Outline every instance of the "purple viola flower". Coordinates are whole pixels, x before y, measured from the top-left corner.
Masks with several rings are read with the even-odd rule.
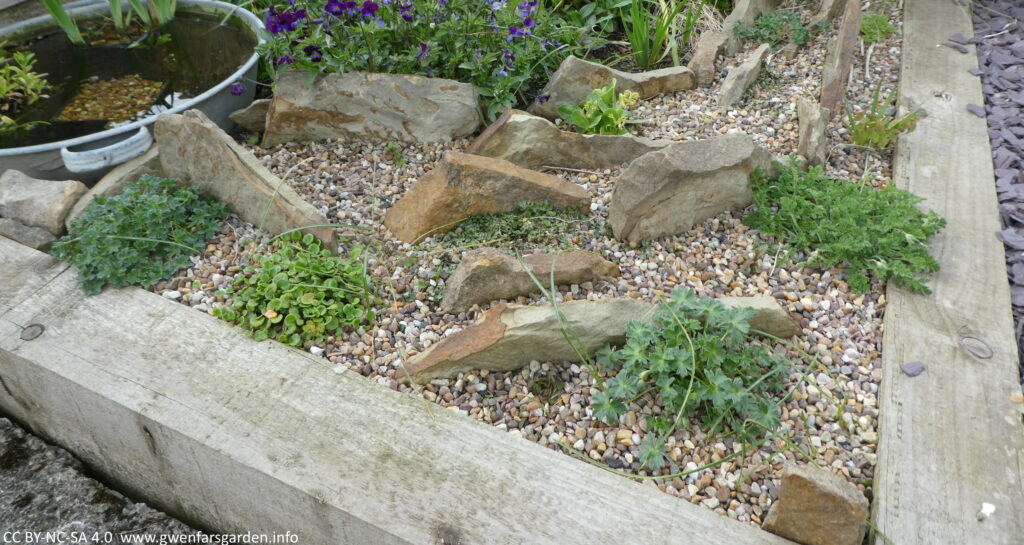
[[[502,77],[506,77],[508,76],[508,72],[504,69],[503,69],[498,72],[498,75]]]
[[[325,11],[333,15],[340,15],[344,12],[344,8],[339,0],[328,0],[328,1],[325,7]]]
[[[266,29],[272,34],[276,34],[282,31],[283,29],[277,18],[278,15],[274,6],[270,6],[266,15],[265,16],[264,21]]]
[[[546,95],[541,95],[537,96],[535,100],[538,104],[542,104],[546,102],[550,99],[550,95],[548,94],[544,94]]]
[[[514,26],[510,26],[508,30],[509,34],[506,41],[510,42],[517,37],[523,37],[532,33],[528,28],[522,28]]]
[[[490,7],[491,11],[498,11],[504,8],[508,3],[504,0],[495,0],[490,3]]]
[[[430,49],[429,45],[423,42],[419,42],[419,53],[415,57],[417,60],[424,61],[428,54]]]
[[[400,6],[399,7],[400,14],[403,20],[410,23],[413,19],[411,12],[413,6],[407,3]]]
[[[378,4],[369,0],[363,2],[360,12],[364,17],[372,17],[375,15],[379,8]]]
[[[291,64],[294,62],[294,58],[289,55],[284,55],[277,59],[275,63],[276,66],[280,66],[286,64]]]
[[[519,13],[521,17],[527,17],[535,12],[537,7],[539,3],[539,0],[524,1],[525,0],[518,3]]]
[[[536,23],[530,17],[526,17],[523,21],[522,23],[524,28],[530,29],[536,26]]]
[[[240,96],[246,92],[246,87],[237,81],[230,86],[230,94],[233,96]]]
[[[315,45],[308,45],[303,48],[304,53],[306,53],[309,57],[310,61],[314,62],[318,62],[322,60],[322,51],[320,47]]]

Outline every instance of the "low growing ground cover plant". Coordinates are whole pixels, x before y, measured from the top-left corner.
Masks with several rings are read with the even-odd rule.
[[[576,209],[558,209],[547,203],[520,203],[511,212],[499,214],[480,214],[471,216],[463,221],[453,230],[437,236],[437,240],[445,247],[464,247],[484,244],[520,246],[524,243],[554,248],[572,248],[572,233],[580,232],[582,224],[596,220],[586,216]]]
[[[915,206],[923,200],[910,192],[890,187],[879,190],[860,184],[827,178],[819,166],[804,172],[792,158],[778,178],[770,179],[757,172],[752,182],[755,210],[743,220],[747,225],[778,238],[781,242],[807,254],[812,265],[845,267],[850,287],[861,292],[869,290],[871,277],[881,280],[890,280],[917,293],[931,293],[925,283],[929,274],[938,271],[939,265],[928,252],[927,241],[944,227],[946,221],[933,211],[923,212]]]
[[[451,79],[473,84],[488,101],[487,114],[492,120],[501,108],[527,102],[529,91],[554,70],[580,39],[581,30],[555,24],[540,0],[365,0],[361,2],[336,0],[279,0],[270,5],[265,15],[268,41],[260,50],[278,70],[291,67],[317,73],[341,73],[359,71],[417,74]]]
[[[626,344],[620,349],[603,348],[597,355],[597,364],[606,369],[618,369],[617,374],[606,381],[602,390],[593,395],[594,415],[608,423],[616,423],[631,402],[649,392],[656,392],[664,402],[665,412],[660,416],[648,418],[648,433],[639,447],[640,462],[648,467],[659,470],[666,462],[666,439],[692,418],[697,418],[711,433],[732,432],[743,442],[753,442],[779,426],[778,406],[790,368],[789,362],[753,338],[749,322],[755,310],[727,308],[717,300],[698,296],[688,289],[676,289],[660,304],[651,322],[631,322],[628,327]]]
[[[879,42],[889,37],[895,31],[895,27],[891,24],[887,16],[880,14],[868,14],[862,18],[859,30],[865,44],[871,44]]]
[[[629,133],[626,125],[630,123],[628,110],[636,105],[640,97],[636,92],[628,91],[616,95],[616,80],[613,79],[609,84],[593,90],[586,99],[577,105],[563,105],[558,107],[558,113],[564,121],[577,128],[581,134],[620,135]]]
[[[893,102],[894,91],[890,92],[884,101],[880,101],[881,81],[874,90],[873,98],[868,110],[854,115],[847,105],[846,110],[846,116],[845,125],[850,134],[854,144],[883,150],[896,140],[899,134],[909,132],[913,130],[919,117],[919,108],[896,118]]]
[[[757,17],[752,25],[744,25],[738,21],[733,30],[736,37],[742,40],[750,40],[760,43],[769,43],[775,50],[782,44],[788,41],[800,46],[806,45],[813,37],[816,32],[823,29],[825,25],[805,26],[802,22],[799,14],[780,10],[763,14]]]
[[[181,187],[173,180],[144,175],[136,182],[127,184],[123,193],[114,197],[97,197],[71,225],[68,235],[55,243],[51,254],[77,267],[82,288],[87,294],[99,293],[104,286],[149,285],[170,277],[189,264],[188,256],[201,253],[202,244],[217,233],[227,213],[226,205],[200,196],[199,188],[192,186]]]
[[[258,267],[250,267],[236,278],[231,288],[231,305],[213,308],[212,314],[244,328],[258,341],[274,339],[291,346],[302,347],[307,343],[317,344],[347,328],[356,328],[373,322],[375,315],[372,307],[374,298],[361,248],[355,248],[345,257],[334,256],[313,235],[294,232],[277,238],[276,250],[261,260]]]

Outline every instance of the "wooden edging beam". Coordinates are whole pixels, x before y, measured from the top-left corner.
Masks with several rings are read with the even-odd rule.
[[[900,138],[894,165],[894,184],[926,198],[923,204],[944,216],[949,224],[931,246],[942,268],[931,283],[933,295],[914,295],[890,285],[884,326],[883,375],[880,398],[881,419],[873,521],[895,545],[1019,545],[1024,542],[1024,408],[1010,397],[1021,393],[1003,245],[994,235],[1000,228],[986,121],[967,112],[967,103],[983,104],[980,80],[966,71],[977,66],[974,54],[963,55],[940,44],[955,32],[972,35],[970,13],[950,0],[905,0],[899,103],[901,113],[920,106],[927,113],[913,132]],[[913,378],[901,372],[901,364],[923,361],[926,371]],[[884,545],[880,535],[871,544]]]

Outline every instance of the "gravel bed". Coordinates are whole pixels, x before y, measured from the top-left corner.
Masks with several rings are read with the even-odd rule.
[[[780,470],[787,460],[812,461],[848,479],[870,497],[875,464],[884,294],[879,284],[866,294],[851,293],[840,270],[801,266],[805,256],[774,250],[773,241],[740,223],[740,214],[724,213],[681,235],[633,247],[610,238],[600,227],[581,226],[570,234],[576,247],[596,252],[621,266],[621,278],[558,288],[560,301],[628,297],[656,301],[676,287],[687,287],[704,296],[771,294],[798,318],[804,331],[793,346],[776,345],[795,362],[789,382],[795,392],[780,409],[783,424],[777,438],[714,467],[675,476],[741,452],[744,446],[727,437],[711,437],[694,421],[669,438],[671,464],[645,483],[735,519],[759,525],[777,494]],[[485,307],[454,315],[438,310],[445,281],[467,248],[445,249],[429,238],[415,248],[391,239],[382,224],[385,211],[447,151],[465,149],[465,140],[442,144],[404,145],[400,162],[385,147],[388,142],[290,144],[269,148],[249,147],[267,167],[317,207],[352,240],[374,247],[370,265],[375,284],[385,293],[377,325],[307,349],[336,365],[347,365],[384,386],[416,395],[551,448],[566,440],[578,456],[633,476],[651,476],[651,471],[638,468],[637,446],[645,435],[648,418],[661,412],[659,401],[650,395],[637,400],[617,425],[608,425],[592,417],[589,398],[596,382],[583,365],[535,362],[517,373],[474,372],[421,385],[410,384],[400,363],[474,321]],[[827,39],[834,34],[834,27],[788,61],[776,56],[769,64],[775,78],[735,109],[722,113],[713,105],[722,74],[711,88],[641,101],[640,117],[654,120],[642,130],[645,136],[692,140],[736,130],[750,133],[779,159],[796,150],[797,123],[793,99],[800,95],[816,99]],[[252,257],[257,230],[234,219],[194,266],[155,291],[206,311],[224,298],[216,294]],[[871,50],[868,78],[864,78],[866,51],[857,53],[848,100],[855,111],[866,106],[879,78],[895,89],[900,45],[898,5],[884,5],[898,32]],[[826,172],[858,183],[866,171],[869,184],[882,187],[889,182],[891,154],[852,148],[838,119],[829,126],[830,154]],[[581,185],[592,194],[592,214],[604,222],[618,169],[590,172],[552,171],[558,176]],[[519,297],[518,303],[544,302],[543,297]],[[505,245],[523,251],[530,247]]]
[[[973,3],[973,18],[976,35],[970,38],[959,36],[950,39],[953,44],[976,43],[985,102],[997,189],[1003,230],[999,237],[1004,241],[1020,361],[1020,378],[1024,385],[1024,190],[1024,85],[1024,7],[1012,1],[987,0]]]

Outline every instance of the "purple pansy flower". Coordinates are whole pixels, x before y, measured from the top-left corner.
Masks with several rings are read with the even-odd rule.
[[[373,17],[376,13],[379,7],[377,3],[369,0],[364,1],[362,6],[361,13],[364,17]]]
[[[539,0],[533,0],[529,1],[522,1],[518,3],[519,12],[521,17],[527,17],[533,13],[536,9],[539,3]]]
[[[275,64],[278,66],[285,64],[290,64],[294,62],[294,58],[289,55],[284,55],[277,59]]]
[[[309,57],[311,62],[318,62],[322,60],[322,51],[320,47],[315,45],[308,45],[303,48],[303,50]]]
[[[535,27],[536,23],[530,17],[526,17],[523,21],[522,23],[525,28],[531,28]]]
[[[411,12],[413,6],[407,3],[406,4],[400,5],[399,9],[401,17],[407,22],[411,22],[413,19]]]
[[[429,45],[423,42],[419,42],[419,53],[415,57],[416,59],[421,61],[425,60],[428,54],[430,49]]]
[[[234,96],[239,96],[246,92],[246,87],[237,81],[230,86],[230,94]]]

